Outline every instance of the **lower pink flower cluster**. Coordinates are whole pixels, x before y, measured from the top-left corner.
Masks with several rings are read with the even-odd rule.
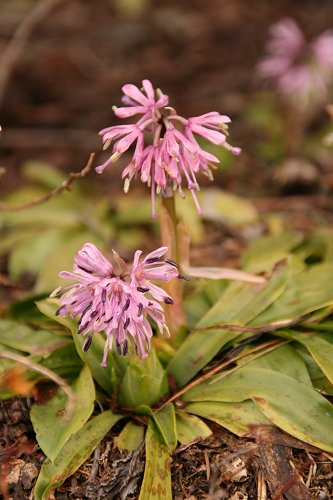
[[[99,131],[103,137],[104,149],[109,147],[113,142],[112,154],[106,162],[96,168],[97,173],[102,173],[107,166],[115,161],[134,144],[135,148],[130,162],[123,171],[124,189],[126,193],[133,178],[138,177],[151,188],[152,208],[152,217],[156,217],[155,200],[155,195],[170,196],[176,190],[183,197],[182,184],[184,180],[193,197],[199,213],[202,212],[195,193],[200,189],[196,176],[199,171],[212,179],[212,171],[220,161],[216,156],[203,149],[199,144],[196,136],[200,136],[213,144],[221,146],[237,155],[241,152],[240,148],[233,147],[227,142],[229,117],[216,112],[212,112],[187,119],[177,114],[174,108],[167,106],[170,99],[159,90],[155,90],[149,80],[143,80],[141,89],[131,84],[123,85],[123,103],[127,106],[113,109],[116,116],[120,118],[126,118],[138,115],[142,115],[138,121],[132,124],[112,126]]]
[[[94,244],[86,243],[77,253],[74,260],[73,272],[62,272],[58,275],[64,279],[75,280],[74,284],[55,290],[51,296],[61,295],[60,300],[61,306],[55,314],[75,318],[79,318],[78,333],[87,337],[83,347],[83,351],[88,351],[92,343],[94,334],[104,331],[106,336],[105,348],[101,366],[106,366],[108,353],[114,343],[119,354],[127,355],[129,351],[128,338],[133,341],[137,355],[145,358],[150,348],[150,340],[153,334],[152,329],[147,317],[151,318],[157,325],[160,333],[169,332],[161,303],[171,305],[174,301],[161,288],[149,280],[156,280],[168,281],[174,278],[187,279],[178,273],[178,265],[169,259],[161,260],[168,247],[162,247],[154,251],[141,260],[141,250],[135,252],[133,265],[130,270],[122,259],[113,251],[112,263],[104,257]]]

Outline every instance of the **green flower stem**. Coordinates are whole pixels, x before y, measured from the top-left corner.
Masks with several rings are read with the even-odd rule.
[[[284,136],[284,140],[286,151],[287,156],[301,155],[302,151],[302,144],[308,123],[310,118],[309,114],[294,107],[285,103],[282,107],[282,115],[281,117],[284,124],[283,130]]]

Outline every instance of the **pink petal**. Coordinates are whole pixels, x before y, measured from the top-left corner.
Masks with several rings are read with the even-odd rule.
[[[149,104],[149,100],[135,85],[129,84],[125,84],[122,88],[123,93],[135,101],[143,105],[144,106],[148,106]]]

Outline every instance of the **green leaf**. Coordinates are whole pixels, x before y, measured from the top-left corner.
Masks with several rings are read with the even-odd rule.
[[[170,403],[160,410],[153,412],[152,417],[157,428],[160,433],[164,443],[167,447],[170,452],[174,451],[176,447],[177,443],[176,426],[176,421],[175,412],[173,404]]]
[[[296,247],[302,240],[300,236],[292,232],[281,234],[277,236],[265,236],[254,241],[248,248],[244,254],[242,260],[242,268],[249,272],[257,273],[255,272],[269,271],[278,262],[288,257],[290,251]]]
[[[49,459],[46,459],[42,466],[34,491],[34,500],[48,500],[55,489],[63,484],[64,481],[69,477],[88,459],[99,443],[116,422],[122,418],[122,415],[115,415],[110,411],[106,411],[94,418],[84,425],[78,432],[71,436],[58,455],[53,465]]]
[[[284,345],[274,349],[274,350],[263,355],[248,362],[247,367],[252,368],[264,368],[283,373],[311,387],[313,386],[305,363],[303,359],[291,345]],[[245,360],[250,360],[256,353],[248,356]],[[239,363],[244,362],[241,359]]]
[[[139,498],[139,500],[154,500],[159,499],[172,500],[171,479],[171,457],[165,446],[162,445],[160,441],[159,435],[155,429],[154,431],[154,425],[150,422],[147,429],[145,441],[146,443],[146,462],[144,476]]]
[[[229,323],[243,325],[248,323],[263,311],[282,294],[287,284],[293,269],[292,265],[293,261],[289,260],[287,265],[281,265],[273,274],[266,286],[240,283],[232,283],[217,302],[199,322],[199,327],[209,327],[223,323]],[[225,345],[230,341],[240,336],[240,332],[223,330],[218,327],[210,330],[202,329],[192,332],[181,346],[167,368],[168,372],[172,374],[178,385],[184,385],[210,361],[219,351]]]
[[[272,275],[267,284],[263,285],[248,284],[238,283],[232,284],[198,324],[198,328],[212,327],[221,323],[233,323],[242,325],[248,323],[263,312],[283,294],[294,271],[295,264],[294,259],[289,259],[285,263],[280,265]]]
[[[322,337],[321,335],[317,333],[288,330],[284,330],[283,332],[278,332],[279,335],[289,339],[295,340],[307,348],[313,358],[322,370],[331,383],[333,384],[333,345]]]
[[[329,381],[313,358],[310,354],[308,350],[299,344],[295,346],[299,355],[300,355],[306,364],[313,386],[319,393],[326,395],[333,396],[333,384]]]
[[[2,214],[3,223],[11,227],[20,227],[24,226],[35,227],[42,227],[49,228],[51,223],[53,227],[65,228],[72,227],[77,227],[81,221],[81,209],[85,202],[84,198],[80,200],[76,195],[75,199],[73,190],[71,193],[63,193],[60,197],[56,197],[43,204],[43,209],[38,205],[26,208],[25,210],[9,212]],[[20,190],[18,190],[5,199],[10,203],[17,204],[26,203],[45,195],[47,191],[39,188],[26,186]]]
[[[272,370],[261,368],[251,368],[246,366],[215,382],[218,376],[211,379],[191,389],[183,395],[183,399],[188,402],[203,401],[241,402],[251,398],[258,407],[274,424],[295,437],[329,452],[333,452],[333,405],[313,389],[289,376]]]
[[[84,228],[79,227],[75,229],[65,230],[61,231],[61,238],[57,245],[52,247],[52,251],[48,251],[47,258],[40,264],[37,282],[35,288],[37,293],[50,292],[54,289],[60,286],[64,286],[65,281],[58,276],[59,272],[66,270],[71,270],[73,266],[74,257],[78,250],[88,241],[98,246],[103,251],[105,246],[104,242],[100,238],[89,232]]]
[[[84,425],[91,415],[94,407],[95,390],[92,378],[88,367],[84,367],[78,379],[71,386],[76,398],[73,411],[68,421],[64,417],[64,410],[67,400],[67,396],[62,390],[58,390],[57,395],[45,404],[34,404],[31,409],[30,415],[39,445],[48,458],[53,462],[68,439]]]
[[[284,292],[264,311],[251,322],[251,325],[256,326],[263,325],[282,320],[287,320],[297,318],[329,305],[333,304],[333,286],[332,282],[333,270],[333,261],[321,264],[315,265],[301,273],[296,274],[289,282]]]
[[[168,390],[166,375],[164,370],[155,352],[154,348],[152,348],[147,359],[141,360],[132,354],[119,389],[119,400],[125,407],[133,409],[141,405],[146,405],[150,406],[160,399]]]
[[[211,220],[217,222],[222,222],[232,226],[242,227],[243,226],[256,223],[258,220],[258,213],[253,203],[242,197],[234,195],[220,189],[214,188],[210,188],[200,192],[199,200],[203,210],[203,215],[205,219]]]
[[[64,346],[54,350],[46,357],[41,360],[40,364],[49,369],[55,372],[63,378],[73,380],[78,377],[83,365],[82,361],[78,355],[75,346],[73,342],[72,342]]]
[[[136,408],[136,413],[140,415],[144,415],[149,416],[154,425],[155,432],[158,433],[159,439],[168,450],[173,451],[175,448],[177,443],[176,428],[175,416],[175,412],[173,404],[168,403],[165,407],[159,410],[154,411],[148,406],[144,404],[141,405]]]
[[[8,347],[32,354],[44,354],[49,352],[58,347],[68,344],[68,339],[65,337],[59,337],[52,332],[47,330],[36,330],[12,320],[0,320],[0,343]]]
[[[296,250],[296,254],[304,260],[310,261],[321,260],[325,260],[331,258],[333,253],[333,234],[332,230],[326,227],[318,230],[309,235],[304,241]]]
[[[205,234],[202,217],[198,213],[196,208],[191,198],[189,197],[183,198],[179,197],[175,197],[176,211],[177,214],[181,214],[181,219],[184,221],[190,221],[190,224],[186,224],[186,228],[189,233],[192,244],[197,244],[202,242],[204,238]]]
[[[252,430],[254,426],[271,424],[270,420],[262,413],[252,401],[245,401],[236,403],[219,401],[219,402],[208,401],[192,403],[186,406],[186,411],[213,421],[232,432],[240,437],[251,434]]]
[[[176,420],[177,440],[182,444],[188,444],[193,442],[199,439],[203,439],[211,435],[212,433],[211,429],[199,418],[186,412],[181,410],[176,410]]]
[[[10,254],[9,261],[9,273],[12,278],[16,279],[25,273],[37,274],[52,251],[59,246],[64,239],[64,235],[57,229],[53,229],[40,230],[36,229],[30,232],[29,236],[26,236],[24,240],[18,245],[13,248]],[[52,275],[53,271],[48,274]]]
[[[64,174],[59,172],[57,169],[49,165],[49,164],[34,160],[25,163],[22,167],[22,172],[25,178],[36,183],[40,184],[44,186],[49,190],[56,188],[61,185],[64,180]]]
[[[41,323],[45,322],[45,318],[38,309],[36,305],[36,302],[47,298],[47,294],[40,294],[36,295],[33,295],[14,302],[10,304],[8,312],[8,316],[12,319],[17,321],[21,321],[37,323]]]
[[[140,194],[140,198],[134,195],[129,197],[122,196],[116,200],[117,206],[116,223],[121,227],[128,226],[132,227],[137,224],[152,224],[152,221],[150,217],[151,213],[151,206],[150,202],[147,198],[143,198]]]
[[[125,425],[125,426],[120,433],[115,439],[115,443],[118,448],[124,450],[133,451],[137,450],[143,441],[144,437],[144,428],[142,425],[138,425],[131,421]]]
[[[56,314],[57,309],[60,307],[60,303],[58,299],[50,298],[40,301],[36,301],[36,305],[40,312],[42,313],[56,323],[59,323],[71,332],[73,328],[74,332],[77,328],[77,323],[72,319],[68,316],[64,317]]]
[[[25,230],[21,229],[20,231],[14,230],[9,230],[6,228],[1,228],[1,214],[0,216],[0,227],[1,231],[0,250],[0,254],[9,253],[16,247],[22,243],[25,239],[25,238],[30,236],[31,232],[31,228],[26,228]]]

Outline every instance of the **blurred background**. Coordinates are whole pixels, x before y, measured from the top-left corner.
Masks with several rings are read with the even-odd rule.
[[[293,138],[294,132],[284,117],[279,98],[256,75],[256,65],[264,53],[270,25],[288,16],[297,21],[308,40],[333,27],[333,0],[135,0],[0,0],[0,123],[2,127],[0,142],[0,194],[5,203],[28,202],[59,186],[70,171],[80,171],[86,163],[91,152],[96,152],[95,166],[106,160],[110,152],[103,153],[98,130],[120,122],[113,115],[112,106],[120,104],[122,84],[130,83],[140,86],[145,77],[170,96],[170,103],[181,115],[191,116],[214,111],[231,116],[230,143],[243,149],[242,155],[235,157],[211,144],[204,146],[221,157],[221,168],[216,172],[214,185],[200,175],[201,187],[222,187],[225,191],[203,190],[201,195],[204,217],[198,217],[189,196],[182,204],[182,214],[191,221],[192,255],[193,261],[235,266],[247,242],[265,233],[278,234],[290,226],[301,231],[308,231],[323,223],[333,223],[332,191],[333,187],[333,150],[322,142],[333,127],[325,106],[333,102],[331,93],[308,119],[296,152],[297,161],[289,161],[288,139]],[[84,242],[93,241],[103,249],[115,248],[126,258],[130,259],[134,248],[160,244],[158,228],[150,219],[150,201],[147,187],[134,182],[127,197],[122,190],[121,172],[128,160],[125,155],[100,176],[91,171],[88,178],[75,183],[75,188],[45,204],[24,211],[0,212],[0,274],[26,286],[34,285],[37,292],[49,291],[58,284],[57,271],[71,268],[73,256]],[[293,198],[295,194],[309,196],[300,200]]]
[[[235,162],[237,171],[263,167],[260,155],[255,154],[253,141],[260,135],[248,118],[249,110],[263,86],[254,76],[255,65],[261,56],[270,25],[285,16],[292,16],[310,38],[333,25],[333,0],[204,0],[179,1],[174,0],[61,0],[50,2],[41,0],[40,4],[53,4],[33,29],[12,68],[7,83],[0,94],[0,120],[3,130],[0,146],[1,150],[0,164],[8,170],[1,184],[1,192],[17,183],[16,171],[25,160],[38,159],[66,169],[79,169],[85,163],[89,152],[101,150],[98,132],[101,128],[116,123],[110,106],[120,103],[121,87],[125,82],[139,84],[143,78],[148,78],[170,96],[170,101],[180,114],[188,116],[215,110],[232,117],[232,143],[243,148],[244,154]],[[4,51],[19,24],[39,3],[35,0],[1,0],[0,13],[0,53]],[[326,120],[324,108],[317,119]],[[2,66],[0,72],[8,70]]]

